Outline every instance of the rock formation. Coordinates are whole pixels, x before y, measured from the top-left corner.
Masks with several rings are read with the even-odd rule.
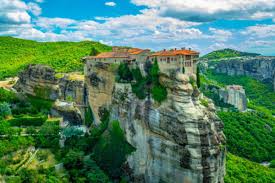
[[[223,88],[219,90],[219,95],[221,99],[223,99],[224,102],[230,104],[234,106],[240,111],[245,111],[247,108],[247,101],[245,91],[242,86],[236,85],[228,85],[230,86],[226,86],[226,88]]]
[[[140,100],[132,93],[131,84],[125,84],[115,83],[115,76],[111,71],[111,65],[108,64],[103,67],[92,67],[90,72],[86,75],[88,91],[90,105],[94,113],[102,106],[107,108],[111,111],[111,120],[119,120],[124,131],[128,142],[137,149],[128,157],[127,162],[132,171],[133,182],[146,182],[150,183],[167,182],[188,182],[192,183],[211,182],[216,183],[223,182],[225,167],[225,150],[224,148],[225,138],[222,131],[223,124],[215,113],[215,108],[213,103],[209,101],[208,106],[201,105],[199,91],[190,84],[188,75],[178,74],[176,78],[165,75],[161,75],[160,82],[169,89],[168,99],[161,104],[156,103],[149,97],[145,100]]]
[[[275,57],[267,57],[259,56],[257,57],[241,57],[229,59],[222,61],[219,62],[215,67],[215,71],[218,73],[222,73],[233,76],[241,75],[250,76],[260,81],[266,82],[271,84],[275,90]]]
[[[84,108],[86,104],[86,91],[84,83],[84,76],[76,73],[64,74],[60,74],[61,77],[57,77],[57,75],[51,67],[37,64],[38,65],[30,65],[24,70],[19,74],[19,78],[17,82],[14,87],[17,91],[22,92],[29,95],[52,101],[59,100],[69,103],[66,106],[73,102],[77,107],[78,105],[78,110],[74,110],[75,114],[72,114],[72,110],[65,111],[64,105],[55,105],[56,107],[54,111],[56,116],[58,114],[67,114],[65,115],[61,115],[67,119],[66,116],[77,116],[72,118],[68,121],[79,124],[82,118],[79,119],[78,112],[81,111],[81,115],[84,120]]]

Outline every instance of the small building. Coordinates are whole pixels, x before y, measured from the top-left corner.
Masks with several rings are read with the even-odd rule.
[[[113,47],[111,52],[104,52],[99,54],[95,56],[91,56],[85,57],[85,60],[90,61],[99,61],[105,63],[112,63],[131,62],[145,62],[148,57],[150,53],[150,50],[148,49],[130,48]]]
[[[173,71],[183,72],[184,69],[184,73],[189,74],[196,73],[197,68],[197,64],[199,56],[199,52],[194,51],[190,49],[186,50],[185,48],[179,49],[174,49],[168,50],[164,49],[163,51],[156,52],[150,55],[149,58],[152,61],[157,60],[160,70],[165,73],[170,73],[168,72],[175,70]]]

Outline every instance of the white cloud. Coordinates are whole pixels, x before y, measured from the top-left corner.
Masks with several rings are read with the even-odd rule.
[[[106,2],[105,5],[108,6],[113,6],[111,7],[116,6],[116,3],[114,2]]]
[[[33,14],[36,16],[40,15],[42,10],[41,9],[38,4],[31,2],[27,4],[28,6],[28,10]]]
[[[31,18],[27,12],[28,8],[28,6],[23,2],[19,0],[12,0],[14,1],[6,0],[0,0],[0,5],[1,3],[0,10],[0,24],[18,24],[29,23],[31,19]]]
[[[162,16],[174,17],[179,19],[192,21],[203,22],[213,21],[219,19],[255,19],[270,18],[275,17],[275,0],[217,0],[181,0],[132,0],[131,2],[137,5],[143,5],[153,9],[157,9]]]
[[[39,3],[43,3],[45,1],[43,0],[35,0],[35,2]]]
[[[243,35],[255,36],[261,38],[273,37],[274,39],[275,33],[275,26],[274,24],[272,25],[261,25],[251,26],[247,27],[245,31],[242,32]]]
[[[210,27],[209,30],[213,35],[209,36],[212,38],[216,41],[223,42],[229,41],[227,40],[230,39],[232,36],[233,35],[231,31],[218,29]]]
[[[60,28],[65,28],[69,26],[70,25],[72,25],[77,22],[76,20],[65,18],[50,18],[44,17],[40,17],[35,21],[35,25],[41,28],[45,29],[50,30],[57,27]]]

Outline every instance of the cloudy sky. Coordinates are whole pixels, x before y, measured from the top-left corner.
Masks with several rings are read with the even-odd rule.
[[[0,36],[10,36],[41,41],[70,41],[93,40],[112,45],[119,45],[146,48],[157,50],[165,48],[184,47],[190,47],[199,51],[204,54],[216,49],[231,48],[244,51],[257,52],[266,55],[275,55],[275,0],[76,0],[0,0]]]

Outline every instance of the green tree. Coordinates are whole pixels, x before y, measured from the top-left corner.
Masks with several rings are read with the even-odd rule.
[[[157,58],[155,58],[154,62],[150,71],[150,74],[152,78],[153,83],[158,83],[159,81],[158,82],[159,74],[159,70],[160,72],[157,60]]]
[[[97,56],[100,52],[94,47],[92,47],[90,54],[90,56]]]
[[[200,70],[198,66],[197,67],[196,77],[197,81],[197,86],[199,89],[201,85],[200,80]]]
[[[101,137],[100,139],[94,148],[94,156],[97,163],[103,170],[107,172],[110,177],[117,179],[121,177],[122,173],[122,166],[123,164],[126,160],[127,155],[133,151],[134,151],[134,149],[126,140],[123,132],[120,126],[118,121],[113,121],[112,124],[111,128],[109,129],[108,133]]]
[[[5,118],[10,115],[11,115],[11,110],[9,104],[5,102],[1,103],[0,104],[0,118]]]
[[[118,70],[119,80],[122,81],[126,81],[128,82],[133,80],[133,76],[131,71],[127,63],[120,63]]]

